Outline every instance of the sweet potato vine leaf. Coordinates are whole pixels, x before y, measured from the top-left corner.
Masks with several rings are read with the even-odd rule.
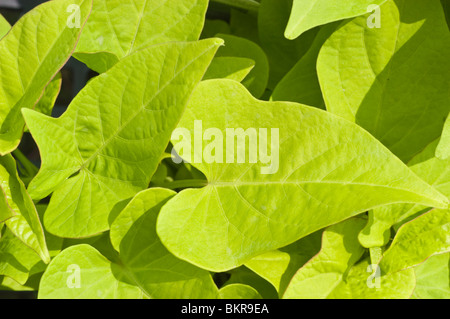
[[[15,24],[7,35],[1,39],[0,44],[0,155],[8,154],[18,147],[25,124],[20,109],[27,108],[32,108],[40,98],[47,85],[69,58],[74,50],[83,26],[90,13],[92,5],[92,0],[59,0],[46,2],[25,15]],[[71,5],[79,5],[80,27],[74,27],[67,22],[70,17],[66,10]]]
[[[49,206],[44,217],[44,224],[49,232],[62,237],[83,237],[90,236],[109,229],[108,216],[118,203],[133,196],[139,191],[147,187],[165,149],[171,134],[183,112],[192,91],[202,77],[222,40],[218,39],[210,39],[197,42],[181,42],[153,46],[137,52],[122,60],[107,72],[95,78],[76,96],[65,113],[59,119],[51,118],[31,110],[23,110],[26,122],[40,150],[42,158],[42,167],[28,187],[31,197],[37,200],[44,198],[53,192]]]
[[[294,39],[306,31],[316,26],[323,25],[332,22],[362,15],[368,12],[371,5],[380,5],[387,0],[342,0],[338,1],[332,0],[294,0],[290,18],[284,35],[289,39]]]
[[[394,205],[389,205],[376,208],[369,212],[369,219],[367,225],[359,235],[359,239],[363,246],[368,248],[385,246],[390,240],[392,226],[397,229],[407,220],[418,214],[431,210],[427,206],[416,204],[396,204]],[[436,140],[411,160],[408,164],[412,171],[444,195],[450,198],[450,159],[445,160],[441,160],[434,156],[438,140]]]
[[[375,273],[378,277],[373,279],[367,259],[355,264],[363,254],[364,248],[358,243],[357,236],[364,224],[363,219],[354,218],[329,227],[324,231],[321,251],[307,263],[295,274],[286,290],[283,298],[358,299],[365,298],[369,299],[388,298],[407,298],[412,294],[415,284],[414,272],[410,270],[393,274],[387,274]]]
[[[218,291],[209,272],[198,268],[183,261],[171,255],[161,243],[156,233],[156,219],[162,205],[170,198],[176,194],[172,190],[152,188],[138,193],[112,223],[110,235],[112,243],[116,249],[120,252],[118,261],[111,261],[102,255],[94,248],[85,244],[70,247],[57,256],[49,266],[42,279],[38,298],[155,298],[159,299],[204,298],[216,298]],[[70,287],[71,279],[76,284],[74,273],[66,271],[70,265],[74,265],[73,269],[79,271],[79,288]]]
[[[164,245],[177,256],[203,268],[214,271],[224,271],[241,265],[256,255],[285,246],[315,231],[377,206],[402,202],[420,203],[444,208],[448,207],[448,199],[416,176],[413,172],[368,133],[353,123],[322,110],[294,103],[257,101],[239,82],[227,80],[209,80],[201,83],[194,93],[179,126],[180,131],[173,133],[172,140],[179,155],[204,173],[208,180],[207,186],[200,189],[190,189],[182,191],[164,206],[158,219],[158,233]],[[242,130],[240,145],[235,145],[235,137],[226,130]],[[242,163],[242,152],[246,158],[257,156],[255,163]],[[253,151],[247,155],[247,144],[253,145]],[[234,143],[227,146],[223,141],[226,137]],[[209,135],[202,140],[202,135],[208,129]],[[260,157],[254,147],[259,144]],[[244,142],[251,138],[252,143]]]
[[[320,52],[317,67],[320,82],[327,108],[329,111],[355,122],[367,130],[386,146],[404,162],[408,161],[441,135],[444,122],[450,111],[450,34],[441,5],[439,0],[416,0],[413,5],[407,0],[388,0],[380,9],[381,28],[369,28],[366,16],[356,18],[342,26],[327,40]]]
[[[1,209],[0,218],[8,217],[6,220],[0,220],[0,222],[4,221],[9,230],[23,242],[27,246],[36,252],[43,261],[47,263],[51,260],[46,243],[43,229],[35,206],[18,175],[14,158],[10,154],[0,157],[0,211]]]
[[[148,46],[173,41],[195,41],[199,38],[204,22],[208,1],[204,0],[163,1],[159,0],[94,0],[93,12],[82,34],[74,56],[93,70],[103,73],[124,57]]]

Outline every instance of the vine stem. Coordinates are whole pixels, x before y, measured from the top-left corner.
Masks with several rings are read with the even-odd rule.
[[[190,188],[201,188],[207,186],[208,182],[205,180],[195,179],[192,179],[188,180],[180,180],[171,182],[163,183],[155,183],[151,186],[156,187],[160,187],[175,190],[173,189]]]
[[[254,11],[258,11],[260,6],[260,3],[254,0],[212,0],[212,1],[243,9]]]

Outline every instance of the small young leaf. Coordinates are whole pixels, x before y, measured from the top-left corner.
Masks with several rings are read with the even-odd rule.
[[[210,274],[206,271],[198,268],[178,259],[169,253],[161,243],[156,233],[156,219],[161,206],[176,193],[165,189],[158,189],[154,188],[138,193],[119,215],[112,224],[110,236],[114,247],[120,252],[118,262],[112,262],[104,257],[96,250],[89,245],[73,246],[65,250],[53,260],[43,277],[39,294],[39,298],[137,298],[143,297],[161,299],[196,298],[215,298],[218,292]],[[79,289],[72,289],[66,285],[68,278],[67,267],[75,263],[80,271],[80,283]]]
[[[387,272],[394,272],[415,266],[423,262],[432,255],[440,254],[450,252],[450,210],[444,210],[434,209],[403,225],[398,231],[393,241],[388,250],[384,253],[380,263],[381,270]]]
[[[240,82],[244,80],[254,67],[256,63],[252,60],[247,58],[231,57],[217,57],[212,60],[211,64],[202,80],[215,79],[219,79],[221,78],[233,80]]]
[[[33,199],[41,199],[54,192],[43,221],[50,233],[63,237],[87,237],[109,229],[108,216],[118,203],[133,196],[139,191],[147,187],[180,117],[195,86],[201,79],[222,40],[218,39],[208,39],[197,42],[171,43],[153,46],[139,51],[122,60],[107,72],[93,79],[75,98],[64,115],[55,119],[30,110],[23,110],[26,122],[39,147],[42,158],[42,166],[38,174],[29,185],[28,189]],[[58,140],[53,138],[58,133]]]
[[[264,92],[268,83],[269,71],[269,66],[267,57],[262,49],[255,43],[247,39],[231,35],[217,34],[217,37],[224,39],[225,45],[217,51],[217,57],[236,57],[252,59],[255,63],[255,66],[248,75],[242,82],[255,97],[260,97]]]
[[[344,281],[344,276],[353,264],[355,264],[362,255],[364,251],[363,247],[357,241],[357,235],[364,224],[364,220],[357,218],[353,218],[341,223],[331,226],[323,232],[322,247],[319,253],[301,268],[299,269],[290,282],[282,298],[292,299],[305,298],[323,299],[327,298],[340,283]]]
[[[24,127],[24,121],[21,114],[21,108],[32,108],[40,98],[47,85],[69,58],[76,45],[83,26],[90,13],[92,5],[92,0],[60,0],[46,2],[25,15],[15,24],[11,30],[0,42],[0,155],[5,155],[16,149],[20,142]],[[80,22],[80,27],[73,27],[68,22],[70,16],[66,11],[71,4],[79,6]]]
[[[259,294],[257,290],[250,286],[242,284],[231,284],[225,286],[219,290],[218,295],[219,299],[262,299],[261,295]]]
[[[39,112],[46,115],[51,116],[54,105],[61,89],[62,81],[61,73],[59,72],[51,81],[45,89],[43,95],[36,105],[34,109]]]

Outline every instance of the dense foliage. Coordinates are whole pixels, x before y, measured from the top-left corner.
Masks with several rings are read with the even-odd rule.
[[[0,290],[35,290],[40,298],[450,298],[450,119],[446,121],[450,110],[450,1],[446,0],[181,0],[51,0],[33,9],[12,26],[0,15]],[[61,88],[61,69],[72,56],[96,73],[58,118],[52,110]],[[40,153],[39,168],[20,150],[34,140]]]

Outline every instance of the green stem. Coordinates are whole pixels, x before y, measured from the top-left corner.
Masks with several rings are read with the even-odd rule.
[[[17,149],[13,151],[13,153],[14,157],[18,160],[29,176],[34,176],[37,174],[38,170],[38,169],[22,152],[18,149]]]
[[[212,1],[239,8],[254,11],[258,11],[260,6],[260,3],[256,1],[252,0],[212,0]]]
[[[163,183],[154,183],[150,186],[157,187],[166,188],[174,190],[174,189],[189,188],[201,188],[207,186],[208,182],[205,180],[195,179],[192,179],[188,180],[180,180],[171,182]]]
[[[369,248],[371,263],[372,264],[378,264],[382,257],[382,248],[380,247],[372,247],[374,248]]]

